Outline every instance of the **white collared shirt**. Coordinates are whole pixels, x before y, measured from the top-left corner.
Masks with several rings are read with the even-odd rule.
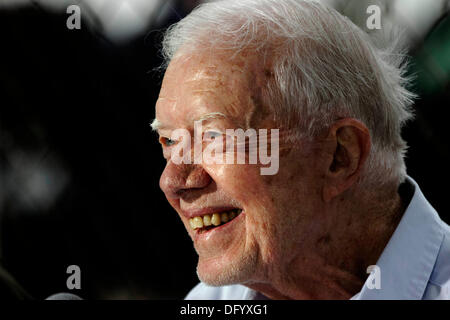
[[[379,286],[373,287],[373,279],[369,277],[359,293],[352,297],[353,300],[376,300],[450,299],[450,227],[440,219],[436,211],[425,198],[416,182],[408,176],[406,182],[414,189],[412,198],[400,222],[376,264],[379,268]],[[219,287],[208,286],[203,283],[200,283],[189,292],[185,299],[190,300],[200,299],[211,300],[249,300],[266,299],[263,295],[242,285],[231,285]]]

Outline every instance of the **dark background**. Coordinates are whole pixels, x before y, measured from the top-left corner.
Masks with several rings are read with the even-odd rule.
[[[67,266],[74,264],[81,267],[82,289],[72,292],[89,299],[145,299],[182,298],[198,281],[195,274],[196,256],[191,242],[179,218],[166,202],[157,184],[165,162],[155,135],[148,126],[154,115],[154,107],[162,77],[155,69],[161,62],[158,45],[162,35],[159,31],[185,14],[181,9],[158,26],[148,27],[149,31],[127,42],[119,44],[110,41],[95,30],[84,24],[81,30],[67,30],[66,25],[67,14],[54,14],[36,6],[0,11],[0,229],[1,263],[35,298],[42,299],[56,292],[66,292]],[[447,110],[450,100],[449,74],[435,86],[431,85],[428,57],[445,49],[438,46],[450,43],[448,19],[442,19],[437,35],[430,34],[427,41],[412,48],[413,68],[418,77],[414,90],[421,95],[415,106],[416,118],[403,132],[410,146],[407,158],[408,173],[418,182],[428,199],[446,221],[450,222],[446,183],[449,179],[447,165],[450,159]],[[449,66],[448,57],[439,62],[442,69]]]

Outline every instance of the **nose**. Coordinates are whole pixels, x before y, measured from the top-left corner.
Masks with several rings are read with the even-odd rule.
[[[160,178],[160,187],[168,199],[178,199],[187,191],[205,188],[210,184],[212,180],[211,176],[207,173],[201,165],[189,164],[175,164],[170,160],[169,160]]]

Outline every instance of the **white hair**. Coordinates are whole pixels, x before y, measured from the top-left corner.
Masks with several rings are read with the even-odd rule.
[[[186,17],[166,30],[163,42],[163,54],[167,65],[182,46],[182,54],[194,54],[199,50],[230,51],[234,57],[244,50],[251,50],[259,53],[265,60],[267,55],[273,59],[271,72],[273,80],[268,82],[265,91],[266,102],[273,108],[274,116],[289,128],[298,128],[298,136],[313,138],[339,118],[352,117],[361,121],[368,127],[371,135],[372,147],[360,181],[363,185],[384,185],[388,183],[401,183],[406,175],[404,156],[407,146],[401,135],[401,129],[405,122],[412,117],[411,105],[414,95],[405,88],[409,80],[405,76],[404,54],[399,50],[398,41],[394,41],[389,47],[378,47],[365,32],[335,10],[315,1],[279,0],[223,0],[200,5]]]

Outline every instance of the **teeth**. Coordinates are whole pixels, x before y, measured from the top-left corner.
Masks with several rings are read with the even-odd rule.
[[[228,219],[228,214],[225,212],[221,214],[221,222],[225,223],[228,222],[229,218]]]
[[[213,223],[211,221],[211,217],[210,215],[206,215],[204,216],[203,217],[203,222],[204,226],[209,226]]]
[[[195,229],[200,228],[204,227],[203,226],[203,219],[200,217],[197,217],[193,218],[193,219],[195,227]]]
[[[240,209],[236,209],[238,210],[233,210],[228,212],[216,213],[215,213],[211,215],[207,214],[202,217],[198,216],[190,219],[189,220],[190,227],[194,230],[199,229],[213,225],[214,226],[218,226],[223,223],[225,223],[233,219],[243,211]]]
[[[212,216],[212,217],[211,221],[214,226],[216,226],[220,225],[221,221],[220,220],[220,215],[218,213],[214,213]]]

